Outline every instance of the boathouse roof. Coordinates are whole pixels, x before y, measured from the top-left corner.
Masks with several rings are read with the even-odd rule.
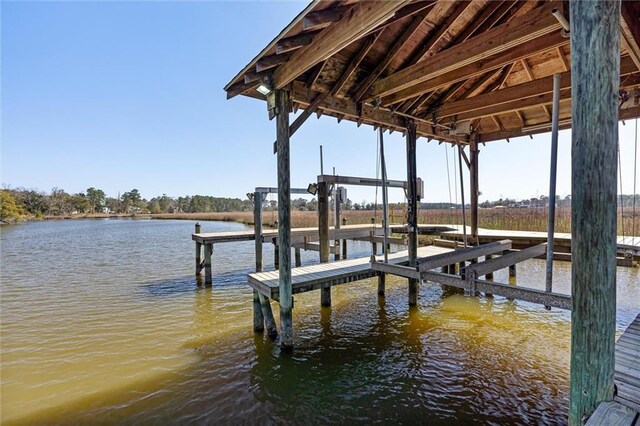
[[[289,87],[294,108],[308,109],[319,114],[404,132],[406,119],[415,119],[418,135],[452,143],[467,143],[471,135],[484,142],[550,131],[553,74],[561,73],[560,128],[569,128],[571,123],[571,57],[569,35],[566,30],[570,18],[568,2],[474,0],[470,1],[430,0],[390,1],[314,0],[226,85],[227,98],[243,95],[265,100],[266,96],[257,90],[261,83],[270,88]],[[640,2],[623,0],[620,20],[621,46],[620,119],[640,117]]]

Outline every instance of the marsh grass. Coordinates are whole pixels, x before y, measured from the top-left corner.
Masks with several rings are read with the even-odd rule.
[[[543,208],[493,208],[493,209],[479,209],[479,227],[489,229],[533,231],[546,231],[547,223],[547,210]],[[248,211],[242,212],[186,213],[162,214],[150,215],[156,219],[214,220],[235,222],[253,225],[253,213]],[[454,210],[419,210],[419,223],[440,224],[462,224],[462,213],[460,209]],[[350,210],[342,212],[342,217],[347,219],[347,224],[359,224],[370,223],[373,217],[377,223],[381,223],[382,217],[382,210]],[[640,233],[640,215],[633,216],[629,209],[625,209],[623,218],[620,209],[618,213],[618,235],[631,235],[635,220],[635,234]],[[292,211],[292,227],[297,228],[318,226],[316,211]],[[571,233],[571,212],[569,208],[557,208],[556,213],[556,232]],[[390,212],[390,224],[403,224],[406,220],[406,211],[393,208]],[[264,211],[263,216],[263,222],[265,227],[274,227],[277,220],[277,211]],[[467,211],[467,224],[469,224],[469,212]],[[329,225],[333,225],[332,218]]]

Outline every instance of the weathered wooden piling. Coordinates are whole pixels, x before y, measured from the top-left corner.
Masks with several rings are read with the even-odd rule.
[[[320,263],[327,263],[329,260],[330,249],[329,244],[329,196],[328,187],[325,182],[318,182],[318,220],[319,228],[320,250]],[[321,306],[331,306],[331,286],[326,286],[321,289]]]
[[[301,249],[298,247],[297,246],[294,250],[295,261],[295,265],[296,267],[300,267],[301,265]]]
[[[344,239],[342,241],[342,257],[343,259],[347,259],[347,241],[348,240]],[[344,217],[342,219],[342,225],[345,226],[347,225],[347,219],[348,218]]]
[[[335,206],[335,229],[340,229],[341,220],[340,215],[341,214],[340,207],[341,196],[340,193],[340,188],[336,184],[335,189],[335,195],[334,200]],[[334,253],[334,260],[340,260],[340,240],[336,238],[334,243],[338,250]]]
[[[262,200],[262,194],[256,191],[254,194],[254,212],[253,210],[254,217],[255,255],[255,267],[256,271],[263,271],[263,252],[262,229],[262,210],[261,206]]]
[[[280,266],[279,245],[277,241],[274,245],[274,269],[278,271]]]
[[[212,260],[213,244],[204,244],[204,254],[205,260],[204,258],[205,280],[205,285],[212,285]]]
[[[254,208],[253,212],[254,216],[255,258],[255,269],[257,273],[263,271],[262,256],[262,194],[258,192],[254,192],[253,196]],[[261,303],[260,296],[257,290],[253,290],[253,315],[254,331],[260,332],[264,330],[264,317]]]
[[[198,276],[200,275],[202,268],[202,245],[201,243],[196,241],[195,246],[195,275]],[[201,226],[198,222],[195,225],[195,233],[198,234],[201,232]]]
[[[490,272],[484,277],[488,280],[493,280],[494,278],[493,272]],[[490,254],[489,254],[485,256],[485,260],[489,260],[493,259],[494,256]]]
[[[415,122],[412,120],[407,120],[406,125],[406,151],[407,173],[407,216],[408,238],[408,262],[409,266],[415,266],[417,258],[417,242],[418,232],[417,210],[418,206],[417,193],[417,178],[416,139],[417,139]],[[417,303],[419,280],[414,278],[408,278],[408,302],[410,306],[416,305]]]
[[[277,89],[275,93],[275,105],[277,136],[278,193],[278,234],[279,260],[280,266],[279,273],[280,293],[279,291],[281,337],[280,346],[286,349],[293,347],[293,337],[292,314],[293,305],[291,271],[291,252],[290,231],[291,227],[290,176],[289,133],[289,119],[290,99],[288,90]]]
[[[264,329],[264,320],[259,294],[257,290],[253,290],[253,328],[255,332],[262,332]]]
[[[620,69],[620,1],[570,0],[570,7],[572,141],[572,308],[569,425],[583,425],[584,418],[592,413],[600,402],[614,399],[616,305],[616,197],[618,122],[618,104]]]
[[[276,339],[278,334],[277,329],[270,302],[268,298],[261,294],[259,294],[260,302],[265,326],[268,337]]]

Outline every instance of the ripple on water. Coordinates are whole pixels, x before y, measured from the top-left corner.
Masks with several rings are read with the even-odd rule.
[[[189,423],[342,423],[517,424],[563,424],[567,408],[570,319],[568,313],[501,298],[470,299],[426,283],[420,287],[419,308],[407,307],[406,281],[389,276],[386,299],[377,299],[374,279],[333,288],[332,309],[320,309],[318,292],[296,295],[294,317],[296,351],[284,354],[267,337],[251,332],[251,295],[245,278],[253,264],[253,242],[224,245],[214,252],[214,289],[204,287],[193,276],[192,222],[105,220],[34,223],[2,229],[2,322],[2,367],[1,382],[3,423]],[[622,330],[639,312],[638,270],[618,269],[618,330]],[[518,283],[541,288],[545,262],[531,261],[519,266]],[[554,274],[558,291],[568,291],[569,267],[557,262]],[[246,229],[242,225],[230,223],[203,223],[204,231]],[[367,256],[369,249],[365,244],[350,244],[351,253]],[[303,263],[315,262],[318,253],[303,253]],[[499,271],[495,280],[506,282],[506,272]]]

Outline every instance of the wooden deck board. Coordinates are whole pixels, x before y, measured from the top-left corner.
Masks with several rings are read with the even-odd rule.
[[[635,411],[616,402],[612,401],[608,401],[600,404],[596,410],[591,416],[585,426],[633,426],[635,423],[636,413]]]
[[[516,243],[524,243],[532,245],[539,244],[547,241],[547,232],[527,231],[503,230],[495,230],[479,228],[478,232],[481,242],[488,242],[509,239]],[[635,256],[640,255],[640,236],[618,236],[617,241],[618,251],[623,252],[629,250],[633,252]],[[571,233],[554,233],[554,239],[555,245],[570,247]],[[463,235],[463,229],[461,225],[449,225],[456,230],[442,233],[442,238],[449,239],[461,239]],[[466,234],[471,236],[471,228],[467,226]]]
[[[292,268],[292,294],[314,290],[326,285],[337,285],[377,276],[379,272],[372,269],[370,263],[370,257],[361,257],[363,258],[350,259],[334,262]],[[277,271],[253,273],[248,275],[249,284],[255,289],[271,298],[277,298],[279,294],[279,281],[277,277]],[[433,246],[418,248],[418,257],[425,257],[451,251],[451,249]],[[388,255],[389,263],[400,264],[407,261],[408,255],[406,250]],[[382,260],[383,256],[378,256],[377,260]]]
[[[640,426],[640,364],[639,360],[640,354],[640,315],[638,315],[616,342],[615,351],[615,381],[617,393],[614,400],[601,403],[585,425],[589,426],[609,425],[618,426]]]
[[[640,315],[638,315],[616,342],[616,350],[615,380],[617,391],[616,400],[624,405],[640,412]]]

